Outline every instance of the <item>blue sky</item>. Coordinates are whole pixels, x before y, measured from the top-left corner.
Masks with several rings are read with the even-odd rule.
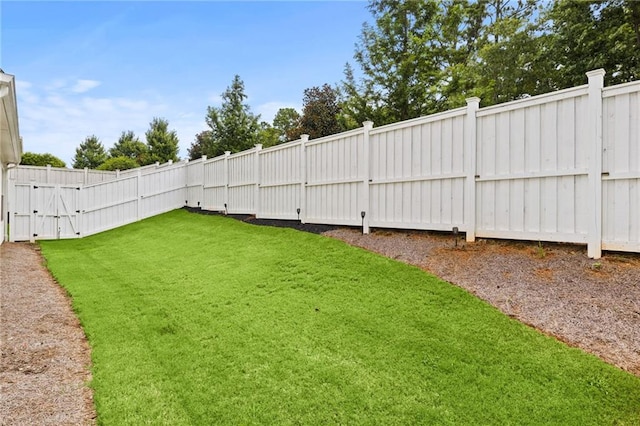
[[[294,107],[300,111],[304,89],[326,83],[334,84],[342,80],[345,62],[354,64],[353,55],[363,23],[372,20],[365,1],[234,1],[161,2],[143,1],[89,1],[45,2],[0,0],[0,68],[16,77],[20,129],[25,151],[52,153],[71,165],[76,148],[88,135],[97,135],[108,150],[124,130],[132,130],[142,139],[153,117],[165,117],[180,138],[180,157],[185,158],[196,133],[207,128],[204,120],[207,106],[219,106],[221,95],[237,73],[243,79],[250,109],[269,122],[280,107]]]

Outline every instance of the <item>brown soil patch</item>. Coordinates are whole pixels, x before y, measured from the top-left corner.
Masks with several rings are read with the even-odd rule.
[[[640,254],[605,253],[603,259],[595,260],[587,258],[585,247],[565,244],[480,240],[474,243],[466,243],[460,239],[456,248],[453,236],[448,234],[413,231],[374,231],[366,236],[354,229],[337,229],[324,234],[397,260],[418,266],[476,295],[509,315],[570,345],[578,347],[640,377]]]
[[[64,290],[53,280],[45,267],[37,246],[23,243],[3,243],[0,248],[0,425],[94,425],[95,421],[92,392],[88,385],[90,378],[90,350],[85,337]]]

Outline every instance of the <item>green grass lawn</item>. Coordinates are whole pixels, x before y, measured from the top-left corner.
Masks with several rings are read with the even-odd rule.
[[[447,424],[496,425],[551,424],[574,425],[640,424],[640,380],[576,349],[572,349],[513,320],[464,291],[412,267],[324,237],[286,229],[253,226],[226,218],[192,214],[179,210],[84,239],[40,242],[51,272],[68,291],[92,346],[93,380],[98,419],[101,424],[372,424]]]

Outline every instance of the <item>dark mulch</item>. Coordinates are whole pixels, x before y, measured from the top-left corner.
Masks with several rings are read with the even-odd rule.
[[[200,208],[186,207],[185,205],[184,209],[190,212],[199,214],[223,216],[254,225],[263,226],[282,227],[295,229],[301,231],[317,234],[321,234],[333,230],[338,229],[338,227],[330,225],[302,223],[296,220],[257,219],[254,215],[242,214],[224,214],[224,212],[205,210]]]

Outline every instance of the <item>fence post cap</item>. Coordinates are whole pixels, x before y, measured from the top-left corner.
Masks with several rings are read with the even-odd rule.
[[[478,97],[474,97],[476,96],[472,97],[466,98],[467,105],[475,103],[478,104],[482,100]]]
[[[373,121],[367,120],[362,123],[364,128],[368,129],[372,129],[374,124]]]
[[[592,70],[585,73],[588,78],[596,77],[600,76],[604,76],[606,73],[606,72],[603,68],[599,68],[599,69]]]

